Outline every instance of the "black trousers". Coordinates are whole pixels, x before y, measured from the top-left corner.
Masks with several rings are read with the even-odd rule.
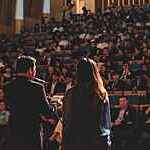
[[[5,150],[6,148],[6,144],[9,132],[8,126],[6,125],[0,125],[0,150]]]
[[[13,135],[9,135],[9,136],[7,140],[6,150],[42,150],[40,140],[39,141],[37,136],[37,140],[32,140],[34,141],[27,139],[29,138],[24,138],[17,136]]]

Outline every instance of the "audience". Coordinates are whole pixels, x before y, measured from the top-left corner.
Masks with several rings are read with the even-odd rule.
[[[8,127],[9,113],[6,109],[6,107],[4,101],[3,102],[0,98],[0,149],[5,150],[6,146],[6,140],[8,136],[8,131],[9,133]]]
[[[139,72],[141,72],[147,77],[150,71],[149,64],[150,34],[149,17],[150,19],[149,10],[149,5],[142,6],[133,6],[125,8],[113,6],[105,9],[104,12],[98,12],[95,14],[89,13],[85,6],[83,9],[83,15],[79,15],[71,13],[70,17],[64,17],[61,21],[57,21],[53,18],[49,20],[46,18],[42,17],[40,23],[34,25],[33,29],[26,29],[21,32],[16,34],[12,39],[3,34],[0,35],[0,40],[1,50],[0,61],[5,67],[2,73],[1,79],[3,78],[2,84],[13,76],[13,70],[14,66],[13,63],[15,58],[19,55],[25,54],[34,56],[38,59],[38,63],[41,67],[39,77],[40,77],[49,81],[49,74],[46,68],[53,68],[53,73],[56,74],[57,72],[66,79],[66,74],[71,73],[71,78],[73,78],[73,70],[75,70],[75,59],[81,56],[87,56],[93,58],[96,62],[100,62],[104,63],[106,68],[105,70],[106,74],[110,74],[114,72],[118,75],[119,82],[123,83],[124,87],[114,87],[115,90],[134,90],[130,86],[133,80],[135,86],[136,80],[143,80],[141,76],[136,77]],[[113,79],[104,76],[104,80],[108,80],[105,85],[108,90],[112,90],[110,85]],[[139,90],[146,90],[146,83],[141,83],[145,85],[138,88],[139,87],[133,87]]]

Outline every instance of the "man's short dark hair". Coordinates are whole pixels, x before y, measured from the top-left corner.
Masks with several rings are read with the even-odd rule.
[[[122,96],[121,95],[119,99],[124,98],[128,101],[128,97],[123,95]]]
[[[29,69],[34,67],[36,62],[36,59],[30,56],[21,56],[17,58],[16,65],[16,73],[26,73]]]

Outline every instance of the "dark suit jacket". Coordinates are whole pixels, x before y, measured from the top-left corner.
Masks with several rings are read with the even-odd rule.
[[[8,108],[10,112],[10,118],[9,122],[10,128],[10,137],[8,145],[9,145],[7,149],[11,149],[18,150],[22,149],[22,150],[26,149],[31,150],[41,150],[40,131],[40,116],[42,115],[46,116],[47,115],[54,115],[53,110],[48,103],[43,85],[41,84],[24,77],[18,77],[6,85],[5,84],[4,90],[6,102]]]
[[[122,125],[127,125],[128,123],[131,124],[135,124],[136,122],[136,112],[134,108],[130,106],[129,105],[125,111],[122,122]],[[114,122],[118,117],[120,110],[120,108],[118,108],[113,110],[112,111],[112,122]]]
[[[128,142],[132,142],[136,135],[135,134],[137,130],[136,131],[137,122],[136,124],[137,117],[135,109],[129,106],[128,107],[125,111],[123,118],[123,120],[122,120],[120,125],[113,125],[112,128],[113,140],[119,142],[117,141],[121,141],[123,138],[123,140],[127,140]],[[112,122],[114,122],[118,117],[120,110],[119,108],[115,110],[114,113],[112,111]]]

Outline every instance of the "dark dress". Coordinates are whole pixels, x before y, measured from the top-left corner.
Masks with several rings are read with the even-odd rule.
[[[83,93],[85,94],[79,92],[76,88],[71,88],[66,94],[63,101],[63,112],[64,110],[63,119],[63,140],[62,145],[64,150],[97,150],[101,149],[102,150],[108,150],[110,145],[110,141],[109,137],[110,133],[110,120],[109,103],[102,103],[98,96],[96,96],[90,99],[88,95],[88,94]]]
[[[8,141],[7,150],[41,150],[41,142],[40,127],[41,115],[47,116],[48,115],[54,115],[53,109],[52,108],[48,103],[43,85],[34,81],[27,79],[29,78],[23,77],[17,77],[17,78],[13,80],[9,83],[5,85],[4,90],[6,102],[8,108],[10,112],[10,118],[9,123],[10,133]]]

